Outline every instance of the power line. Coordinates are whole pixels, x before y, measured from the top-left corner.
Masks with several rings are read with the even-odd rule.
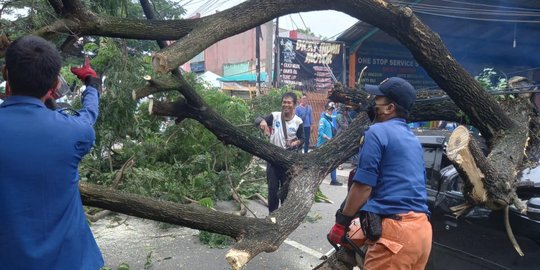
[[[470,3],[461,1],[451,0],[443,0],[441,1],[452,3],[464,5],[480,6],[485,7],[489,7],[497,9],[506,9],[513,10],[534,11],[539,12],[540,10],[540,9],[526,8],[518,7],[514,7],[499,5],[494,5],[475,3]]]
[[[522,12],[512,12],[496,10],[475,9],[465,8],[453,8],[433,6],[423,6],[421,7],[415,7],[414,10],[418,10],[433,11],[443,13],[456,13],[460,14],[464,13],[469,14],[473,14],[491,16],[503,16],[524,17],[540,17],[540,12],[533,12],[535,13],[529,12],[526,13]]]
[[[318,40],[321,39],[311,34],[314,34],[309,27],[308,27],[303,19],[303,18],[299,12],[298,14],[303,24],[304,28],[304,29],[306,32],[306,39],[311,40]],[[291,19],[292,21],[292,16]]]
[[[308,30],[309,29],[304,21],[302,15],[301,17],[301,13],[298,13],[299,16],[305,28],[305,30]]]
[[[207,1],[196,9],[193,13],[194,14],[198,13],[203,14],[207,11],[210,6],[214,4],[212,3],[217,1],[219,0],[209,0]]]
[[[291,20],[291,26],[294,28],[291,30],[297,30],[299,28],[294,21],[291,15],[292,14],[289,14],[290,22]]]
[[[535,67],[533,68],[532,68],[521,70],[510,72],[506,73],[509,74],[513,74],[529,71],[536,70],[540,69],[540,67]]]
[[[203,13],[210,12],[212,15],[212,9],[217,9],[216,5],[221,6],[220,1],[218,0],[216,0],[210,4]]]
[[[540,20],[536,21],[537,20],[522,20],[504,19],[500,19],[482,18],[463,16],[453,15],[443,14],[431,12],[421,11],[415,10],[415,12],[430,15],[444,17],[460,19],[474,20],[479,21],[503,22],[522,23],[540,23]]]
[[[407,1],[394,1],[398,4],[407,5],[413,7],[438,7],[442,9],[457,9],[486,10],[486,8],[493,10],[505,10],[508,12],[518,12],[516,11],[536,13],[540,12],[540,9],[529,8],[513,7],[501,5],[495,5],[474,3],[470,3],[461,1],[449,0],[440,0],[451,3],[457,4],[460,6],[445,6],[437,5],[426,3],[411,3]],[[474,7],[481,7],[479,8],[472,8]]]
[[[494,12],[498,12],[506,14],[527,15],[535,15],[540,13],[540,9],[534,10],[536,9],[520,10],[507,10],[499,6],[494,6],[489,8],[483,7],[479,8],[473,7],[468,7],[463,5],[459,6],[445,6],[423,3],[411,4],[407,2],[399,1],[400,4],[405,5],[409,5],[414,8],[435,8],[441,10],[456,10],[473,11],[488,12],[492,13]]]
[[[403,1],[397,1],[399,4],[408,5],[417,13],[426,14],[436,16],[463,19],[483,21],[526,23],[540,23],[540,20],[536,19],[536,17],[540,17],[540,9],[513,8],[511,7],[461,2],[462,1],[444,0],[444,1],[462,5],[460,6],[444,6],[420,3],[411,4]],[[512,17],[514,18],[501,19],[501,17]]]
[[[341,31],[336,34],[332,35],[334,36],[328,37],[328,39],[332,39],[340,35],[349,29],[345,29]]]
[[[224,0],[222,1],[221,1],[219,5],[214,8],[215,9],[217,10],[218,9],[225,4],[226,4],[232,1],[233,0]]]

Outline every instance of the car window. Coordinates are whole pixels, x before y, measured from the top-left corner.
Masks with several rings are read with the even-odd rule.
[[[426,180],[426,184],[428,188],[437,189],[438,184],[437,184],[439,172],[440,166],[438,159],[438,155],[439,149],[435,147],[429,147],[423,146],[423,153],[425,166]]]
[[[459,177],[454,177],[452,181],[450,182],[447,190],[452,193],[458,195],[458,194],[462,194],[464,184],[462,179],[458,176]]]

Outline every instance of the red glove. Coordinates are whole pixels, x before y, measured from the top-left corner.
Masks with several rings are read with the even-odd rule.
[[[97,78],[97,74],[96,73],[90,66],[90,60],[88,56],[86,56],[85,61],[85,63],[83,67],[71,67],[71,72],[77,76],[78,78],[84,82],[85,82],[88,76],[92,77]]]
[[[342,213],[340,208],[336,213],[336,223],[331,229],[327,236],[328,241],[334,246],[338,244],[342,246],[350,248],[350,246],[345,239],[345,233],[349,230],[349,226],[353,218],[354,217],[347,216]]]
[[[338,244],[342,246],[344,246],[344,241],[345,241],[344,237],[346,232],[345,230],[345,226],[344,226],[340,224],[336,223],[331,229],[327,236],[328,241],[334,246]]]

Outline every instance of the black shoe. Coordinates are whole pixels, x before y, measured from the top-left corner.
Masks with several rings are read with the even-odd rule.
[[[343,186],[343,183],[336,181],[334,182],[330,182],[330,185],[339,186]]]

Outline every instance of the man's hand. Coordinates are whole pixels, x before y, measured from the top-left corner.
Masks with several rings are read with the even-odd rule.
[[[84,66],[79,68],[75,67],[71,67],[71,72],[77,76],[86,86],[90,86],[94,88],[99,92],[97,93],[101,93],[101,86],[102,82],[100,78],[99,79],[95,71],[91,68],[90,64],[90,60],[88,56],[86,56]]]
[[[342,246],[344,245],[344,237],[346,233],[345,226],[336,223],[331,229],[327,235],[327,238],[329,242],[333,245],[337,245],[338,244]]]
[[[262,120],[259,125],[259,127],[263,132],[263,133],[268,136],[272,135],[270,133],[270,128],[268,126],[267,122],[264,120]]]
[[[345,235],[349,228],[350,224],[354,217],[342,215],[341,209],[336,212],[336,222],[334,226],[333,226],[327,236],[328,241],[334,246],[338,244],[342,246],[349,247],[350,247],[348,243],[347,243],[345,239]]]
[[[92,78],[97,78],[97,74],[96,73],[90,66],[90,60],[88,56],[86,56],[85,60],[85,64],[81,67],[71,67],[71,72],[77,76],[78,78],[84,82],[86,82],[86,81],[89,76]]]

